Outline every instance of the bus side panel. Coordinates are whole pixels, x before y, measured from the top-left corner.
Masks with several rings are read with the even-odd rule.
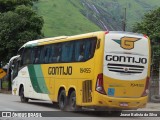
[[[29,98],[38,99],[48,100],[50,99],[46,96],[47,95],[42,93],[36,92],[38,91],[33,88],[36,87],[38,84],[33,83],[35,84],[32,83],[35,82],[35,79],[32,78],[32,80],[29,78],[31,78],[30,73],[32,70],[30,71],[28,67],[25,67],[23,68],[19,71],[18,75],[12,82],[12,94],[15,95],[19,95],[21,84],[24,88],[24,96]],[[42,97],[43,94],[43,99]],[[34,81],[32,81],[33,79]]]
[[[106,33],[102,32],[98,34],[96,34],[97,38],[97,44],[94,56],[94,70],[92,84],[92,102],[90,103],[84,103],[81,105],[86,106],[96,106],[97,104],[97,94],[95,94],[96,90],[95,92],[97,81],[97,77],[98,75],[103,73],[103,63],[104,47],[104,42],[105,34]]]
[[[78,87],[77,92],[77,105],[82,105],[84,103],[92,103],[93,99],[94,96],[93,96],[92,92],[94,88],[93,87],[93,79],[95,67],[94,68],[95,64],[94,58],[93,58],[89,60],[88,61],[83,63],[79,63],[79,65],[76,70],[75,72],[75,74],[76,72],[75,77],[77,77],[77,89]],[[75,63],[75,69],[77,65]]]
[[[77,97],[77,104],[80,105],[81,105],[82,102],[83,82],[90,80],[91,81],[93,80],[94,72],[94,58],[91,59],[85,62],[72,63],[68,64],[69,63],[57,64],[48,64],[42,65],[42,72],[44,76],[45,80],[45,83],[49,91],[49,96],[52,102],[53,101],[57,101],[58,97],[59,90],[62,86],[65,89],[66,93],[67,96],[70,88],[71,88],[75,89]],[[90,91],[92,91],[91,86],[90,88],[89,87]],[[83,88],[86,89],[87,89],[87,88]]]

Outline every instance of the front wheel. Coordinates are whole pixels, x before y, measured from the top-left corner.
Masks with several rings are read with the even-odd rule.
[[[28,102],[29,99],[24,96],[24,88],[23,86],[20,90],[20,99],[22,103],[24,103]]]

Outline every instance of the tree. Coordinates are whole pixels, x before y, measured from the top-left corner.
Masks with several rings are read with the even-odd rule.
[[[133,27],[133,31],[135,32],[144,33],[142,34],[147,34],[150,38],[152,41],[152,43],[160,43],[160,8],[158,8],[158,9],[150,11],[149,13],[145,14],[143,19],[140,23],[136,23]]]
[[[39,1],[37,0],[0,0],[0,12],[4,12],[13,11],[17,6],[22,5],[28,6],[32,6],[34,1]]]
[[[7,63],[12,56],[16,55],[17,52],[20,46],[21,46],[28,41],[31,40],[40,38],[43,34],[42,35],[41,30],[43,26],[43,21],[42,17],[38,16],[36,12],[32,10],[32,8],[31,7],[36,0],[0,0],[0,43],[0,62],[3,61],[3,63]],[[11,80],[9,76],[8,79],[8,90],[11,90]],[[11,74],[7,75],[10,76],[10,75]]]
[[[158,8],[158,9],[150,11],[149,13],[145,14],[143,19],[140,23],[136,23],[133,27],[133,31],[135,32],[144,33],[142,34],[147,34],[151,40],[152,48],[152,64],[154,69],[154,73],[156,73],[157,74],[159,70],[160,56],[160,8]]]
[[[41,32],[41,30],[43,26],[44,21],[43,21],[42,17],[38,16],[35,11],[32,10],[30,6],[31,5],[31,0],[7,0],[3,0],[3,3],[5,3],[3,7],[9,6],[14,3],[15,8],[13,7],[8,11],[6,11],[2,10],[2,13],[0,13],[0,55],[0,60],[4,62],[4,63],[8,62],[9,59],[16,54],[20,46],[21,46],[28,41],[40,38],[44,35]],[[1,9],[2,2],[1,0],[0,3],[0,7]],[[21,1],[21,3],[19,2],[16,1]],[[13,1],[15,2],[10,2]],[[25,5],[20,5],[23,4]],[[28,3],[26,2],[28,1]],[[27,6],[28,4],[29,6]],[[4,2],[5,1],[7,2]]]

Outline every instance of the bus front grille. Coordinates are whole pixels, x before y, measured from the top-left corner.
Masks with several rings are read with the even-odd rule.
[[[144,66],[139,65],[135,65],[121,64],[114,64],[108,63],[108,65],[107,66],[109,71],[114,72],[126,74],[139,74],[143,72],[144,68]]]
[[[82,93],[83,97],[82,98],[84,103],[91,102],[92,102],[92,98],[91,94],[92,88],[92,81],[90,80],[85,80],[87,81],[83,81],[82,86],[83,88]]]

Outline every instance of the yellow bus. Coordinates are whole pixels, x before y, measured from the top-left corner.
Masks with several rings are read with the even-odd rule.
[[[103,31],[102,31],[72,36],[64,36],[30,41],[23,45],[18,51],[18,55],[11,59],[10,62],[14,63],[12,70],[12,95],[20,95],[21,102],[28,102],[29,99],[49,100],[53,102],[58,102],[60,109],[64,110],[68,109],[73,111],[78,110],[82,107],[85,107],[98,109],[100,108],[110,110],[110,109],[115,110],[136,109],[145,107],[148,99],[148,87],[150,75],[150,64],[151,60],[150,43],[149,38],[145,35],[135,33],[112,31],[107,32]]]

